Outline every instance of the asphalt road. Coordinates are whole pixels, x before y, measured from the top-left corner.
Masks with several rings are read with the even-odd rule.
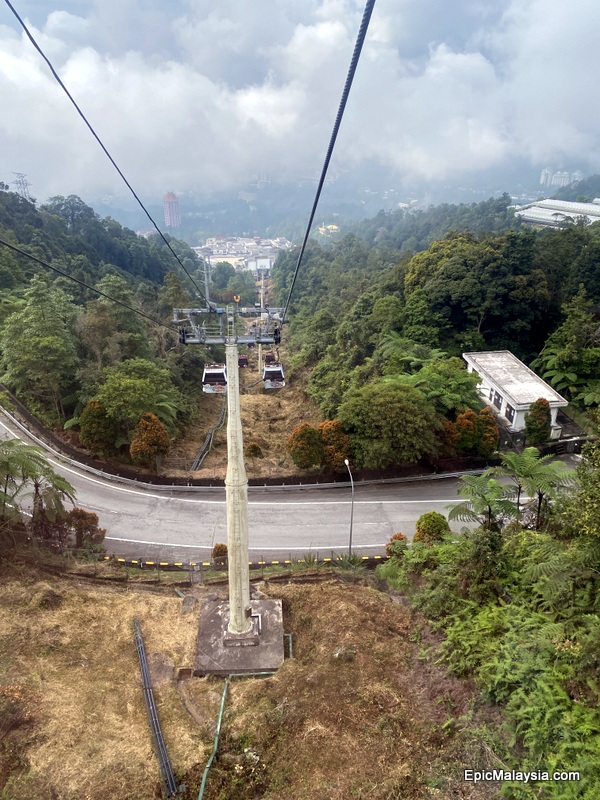
[[[224,489],[200,489],[192,487],[181,490],[145,489],[105,480],[50,457],[55,469],[69,480],[77,492],[77,505],[97,513],[102,527],[107,530],[106,543],[109,552],[129,557],[164,561],[207,560],[214,543],[227,541]],[[335,489],[300,489],[286,490],[250,489],[248,516],[250,557],[254,560],[298,558],[309,552],[324,556],[348,551],[351,514],[351,490],[348,486]],[[356,486],[353,517],[353,550],[362,555],[384,554],[386,541],[399,530],[412,539],[417,518],[426,511],[435,510],[444,513],[448,505],[457,501],[457,478],[439,478],[408,483]],[[0,419],[0,435],[4,438],[15,436],[27,438],[8,418]]]

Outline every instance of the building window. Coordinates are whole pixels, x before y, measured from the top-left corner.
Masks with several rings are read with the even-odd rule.
[[[493,402],[494,406],[499,410],[501,410],[502,406],[503,400],[502,396],[496,391],[494,393]]]
[[[491,401],[493,400],[494,390],[493,388],[490,388],[489,393],[489,400]]]
[[[514,421],[515,413],[515,409],[509,405],[507,404],[506,406],[505,415],[508,420],[512,423]]]

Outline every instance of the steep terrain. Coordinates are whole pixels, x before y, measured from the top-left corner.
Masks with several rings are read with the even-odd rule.
[[[432,798],[490,798],[496,795],[490,784],[481,789],[462,781],[462,767],[488,764],[490,755],[467,726],[474,726],[477,696],[465,683],[449,678],[435,665],[426,628],[384,592],[326,575],[326,582],[313,585],[261,585],[266,594],[283,599],[285,629],[293,633],[293,655],[273,678],[235,681],[230,685],[219,753],[209,777],[204,800],[242,800],[260,797],[270,800],[339,800],[352,797],[374,800]],[[187,785],[186,798],[195,798],[212,744],[223,684],[220,680],[194,678],[177,682],[178,670],[192,666],[198,614],[182,612],[182,601],[168,588],[153,594],[128,584],[106,584],[11,562],[1,562],[0,700],[2,728],[0,751],[0,790],[3,798],[18,800],[140,800],[159,795],[157,768],[142,695],[131,621],[138,616],[145,637],[164,735],[176,775]]]

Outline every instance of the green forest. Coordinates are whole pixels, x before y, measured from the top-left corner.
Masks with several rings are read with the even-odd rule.
[[[596,436],[600,419],[600,226],[569,225],[558,229],[531,230],[515,222],[507,196],[478,204],[379,214],[336,241],[310,242],[294,289],[284,341],[288,379],[303,385],[320,410],[322,423],[290,431],[290,450],[298,468],[343,471],[346,457],[358,468],[379,469],[457,454],[495,457],[496,464],[481,475],[462,478],[463,501],[446,516],[467,524],[460,535],[450,531],[446,517],[433,512],[420,518],[412,547],[401,531],[393,538],[381,576],[404,593],[443,635],[441,657],[454,674],[474,679],[486,698],[504,709],[503,729],[478,731],[501,768],[529,771],[580,770],[579,782],[504,783],[501,794],[514,800],[600,797],[600,446],[593,436],[575,473],[539,452],[549,433],[542,406],[531,410],[525,449],[497,454],[498,430],[460,356],[465,351],[510,349],[567,397],[570,409]],[[191,279],[203,284],[202,266],[188,245],[169,239],[185,270],[158,236],[146,241],[110,218],[102,219],[77,197],[57,197],[38,208],[12,192],[0,191],[0,238],[37,259],[0,245],[0,339],[2,382],[50,427],[77,431],[80,441],[93,452],[147,464],[184,430],[196,407],[206,353],[181,344],[170,321],[172,308],[196,303]],[[213,272],[212,296],[225,302],[236,293],[254,294],[252,283],[222,264]],[[272,272],[273,288],[281,305],[287,298],[298,256],[298,250],[281,254]],[[29,471],[48,490],[69,497],[69,487],[35,462]],[[447,735],[459,724],[449,708]],[[32,455],[9,453],[5,461]]]
[[[50,428],[77,430],[80,442],[92,452],[110,457],[131,458],[135,463],[148,464],[178,436],[194,412],[206,354],[199,348],[186,349],[179,345],[177,328],[170,323],[173,308],[199,304],[197,287],[204,288],[203,266],[189,246],[170,237],[143,239],[110,218],[102,219],[76,196],[54,198],[39,208],[11,191],[0,191],[0,238],[37,260],[4,246],[0,248],[0,308],[2,381]],[[227,265],[217,265],[212,295],[217,301],[240,293],[248,303],[254,301],[254,285],[250,276],[230,275]],[[140,446],[140,441],[148,443],[148,413],[151,417],[154,446]]]

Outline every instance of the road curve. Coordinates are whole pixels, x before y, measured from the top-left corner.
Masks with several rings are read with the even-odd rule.
[[[106,545],[109,552],[129,557],[166,561],[207,560],[214,543],[227,541],[225,499],[225,489],[199,489],[195,487],[177,491],[160,487],[142,488],[99,477],[51,455],[52,465],[76,488],[78,505],[98,514],[101,526],[107,530]],[[251,487],[248,514],[250,557],[255,560],[298,558],[309,552],[318,553],[322,556],[348,551],[351,509],[351,491],[349,486],[332,489],[298,489],[274,496],[267,489]],[[356,485],[353,521],[353,549],[361,555],[384,554],[386,541],[400,530],[412,539],[416,521],[423,512],[434,510],[444,513],[449,504],[457,502],[457,478],[438,479],[397,484]],[[0,437],[5,438],[17,437],[34,441],[7,416],[0,419]]]

